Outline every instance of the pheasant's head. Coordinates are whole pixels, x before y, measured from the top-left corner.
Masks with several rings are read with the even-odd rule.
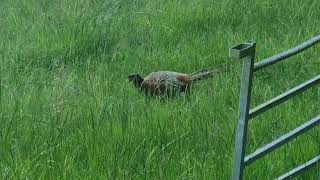
[[[140,88],[144,80],[140,75],[141,74],[131,74],[128,76],[128,80],[133,82],[136,87]]]

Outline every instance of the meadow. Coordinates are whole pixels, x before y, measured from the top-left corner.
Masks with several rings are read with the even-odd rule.
[[[253,41],[257,43],[257,53],[256,62],[292,47],[320,33],[320,1],[312,0],[297,1],[287,0],[195,0],[191,1],[177,0],[163,0],[157,1],[135,0],[0,0],[0,7],[0,162],[0,179],[218,179],[230,179],[234,152],[234,132],[237,120],[241,69],[242,63],[228,57],[228,49],[238,43]],[[317,86],[256,118],[249,125],[247,152],[251,152],[319,114],[320,110],[320,88]],[[251,104],[255,106],[319,74],[320,70],[320,45],[315,46],[303,53],[256,73]],[[144,75],[157,70],[171,70],[189,73],[210,67],[215,67],[225,63],[233,65],[229,72],[196,84],[190,93],[177,96],[164,102],[140,94],[127,79],[128,74],[138,72]],[[320,127],[317,127],[248,167],[245,172],[245,179],[272,179],[319,154],[320,150]],[[302,175],[297,179],[320,179],[320,165]]]

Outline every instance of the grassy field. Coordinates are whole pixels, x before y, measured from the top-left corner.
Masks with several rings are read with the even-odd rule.
[[[0,60],[1,64],[0,109],[0,179],[230,179],[234,147],[234,130],[236,126],[241,69],[241,64],[228,57],[228,49],[233,45],[250,40],[257,43],[257,61],[261,60],[298,44],[320,33],[320,1],[312,0],[297,1],[287,0],[240,0],[195,0],[191,1],[177,0],[172,1],[122,0],[0,0]],[[320,110],[320,90],[318,86],[250,122],[247,149],[248,153],[319,114]],[[178,96],[165,102],[144,97],[127,80],[127,74],[138,72],[144,75],[157,70],[171,70],[190,73],[207,67],[218,66],[224,63],[233,64],[231,71],[220,76],[197,84],[189,94]],[[302,54],[256,73],[252,99],[254,106],[319,74],[320,70],[320,50],[318,45]],[[246,168],[245,179],[272,179],[320,153],[320,126]],[[301,179],[320,179],[320,165],[304,174]]]

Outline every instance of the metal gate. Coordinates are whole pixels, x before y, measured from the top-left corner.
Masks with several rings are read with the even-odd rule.
[[[289,99],[298,94],[320,83],[320,74],[313,78],[269,100],[254,108],[250,109],[250,104],[252,84],[252,80],[254,72],[281,61],[299,53],[320,42],[320,35],[315,37],[293,48],[271,57],[254,64],[255,52],[255,43],[245,43],[235,46],[230,49],[230,56],[239,59],[243,59],[242,73],[239,106],[239,115],[236,132],[235,143],[235,154],[232,179],[237,180],[242,179],[245,167],[264,156],[309,130],[319,125],[320,123],[320,114],[307,122],[294,129],[268,144],[267,144],[260,148],[255,150],[252,154],[245,155],[245,149],[247,137],[248,122],[249,120]],[[312,159],[305,163],[278,177],[277,179],[287,179],[299,174],[309,168],[316,166],[320,161],[320,154]]]

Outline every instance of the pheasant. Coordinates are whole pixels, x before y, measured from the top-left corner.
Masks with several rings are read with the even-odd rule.
[[[227,70],[226,66],[224,66],[223,69],[213,70],[204,70],[200,71],[190,74],[183,73],[171,71],[161,71],[153,72],[148,75],[143,79],[140,74],[130,74],[128,77],[129,81],[133,82],[134,86],[147,94],[154,95],[164,95],[173,94],[179,92],[184,92],[190,89],[191,85],[198,81],[214,76],[214,75]]]

